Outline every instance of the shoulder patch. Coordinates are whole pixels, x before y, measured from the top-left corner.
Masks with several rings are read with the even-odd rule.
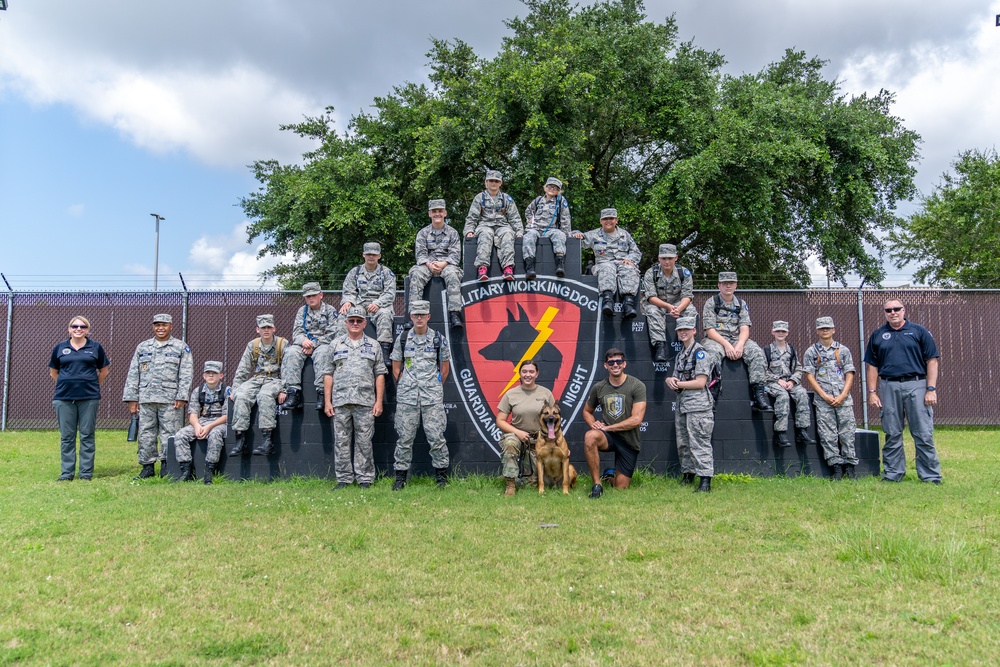
[[[691,276],[691,272],[686,267],[683,272],[683,274],[686,278],[687,277]]]
[[[700,360],[705,358],[706,354],[704,350],[699,350],[695,353],[696,358]]]
[[[187,353],[190,353],[191,351],[189,346],[185,345],[185,350],[183,350]]]

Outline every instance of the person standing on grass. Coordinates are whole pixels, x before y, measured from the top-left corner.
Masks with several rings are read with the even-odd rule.
[[[101,396],[100,387],[108,376],[110,361],[100,343],[88,337],[90,322],[85,317],[77,316],[70,320],[68,330],[70,337],[56,345],[50,357],[49,374],[56,383],[53,401],[60,432],[61,474],[57,481],[70,481],[74,479],[77,467],[77,434],[79,434],[79,479],[91,481],[94,470],[96,417]]]
[[[504,393],[499,404],[496,425],[505,434],[501,442],[502,473],[505,479],[505,496],[515,496],[518,480],[525,484],[537,485],[537,473],[534,440],[541,427],[539,420],[540,414],[546,403],[554,405],[556,401],[550,390],[537,384],[539,372],[536,361],[528,359],[522,362],[519,367],[520,384]]]
[[[928,330],[907,320],[905,306],[897,299],[890,299],[883,304],[887,323],[872,333],[868,341],[864,361],[867,365],[868,401],[871,406],[881,410],[881,421],[886,436],[882,455],[884,471],[882,481],[899,482],[905,477],[906,465],[902,436],[904,421],[909,421],[910,431],[915,443],[917,475],[920,481],[941,484],[940,464],[934,443],[933,424],[933,409],[938,403],[937,384],[940,356],[934,339]]]
[[[807,383],[816,394],[817,431],[827,464],[832,467],[834,480],[854,477],[854,468],[858,462],[854,446],[856,425],[850,392],[855,378],[855,369],[850,349],[834,340],[835,330],[832,317],[821,317],[816,319],[816,328],[819,342],[807,349],[804,355],[803,372]]]
[[[615,489],[628,489],[635,469],[640,448],[640,435],[639,428],[644,418],[646,407],[646,388],[642,382],[625,373],[626,362],[624,352],[617,348],[611,348],[605,353],[604,366],[610,376],[592,387],[583,413],[584,419],[589,427],[584,439],[585,453],[589,470],[594,483],[589,497],[594,499],[602,497],[603,487],[600,481],[600,452],[613,450],[615,454],[615,468],[613,482]],[[594,414],[599,405],[602,410],[602,418],[599,422]]]
[[[694,492],[711,492],[711,481],[714,475],[714,454],[711,441],[714,425],[714,400],[708,385],[713,373],[714,360],[695,339],[697,318],[685,316],[678,319],[675,328],[678,340],[685,346],[675,359],[673,375],[665,379],[667,386],[678,394],[675,416],[676,438],[682,473],[681,485],[693,484],[695,476],[700,477],[700,483]]]

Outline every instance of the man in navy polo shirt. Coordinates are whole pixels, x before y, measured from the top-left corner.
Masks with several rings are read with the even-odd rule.
[[[900,300],[890,299],[883,304],[887,323],[871,334],[867,344],[864,360],[867,365],[868,402],[872,407],[881,409],[882,424],[886,437],[883,453],[884,481],[898,482],[905,476],[906,465],[902,439],[904,420],[908,420],[911,434],[915,442],[917,475],[921,481],[941,484],[940,465],[933,439],[933,408],[937,403],[936,384],[939,366],[939,354],[935,341],[928,330],[905,319],[906,311]]]

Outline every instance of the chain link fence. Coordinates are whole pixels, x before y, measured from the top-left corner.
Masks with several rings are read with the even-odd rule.
[[[0,294],[0,331],[6,332],[2,367],[3,387],[2,430],[52,428],[57,426],[51,402],[54,387],[46,369],[53,346],[66,338],[69,319],[82,314],[92,322],[89,335],[102,344],[111,360],[111,372],[103,388],[98,421],[99,428],[126,428],[129,418],[121,398],[127,367],[137,344],[152,336],[152,316],[162,311],[173,315],[174,336],[186,340],[194,353],[196,381],[205,360],[221,360],[230,380],[247,342],[255,336],[255,315],[273,312],[279,335],[290,337],[294,315],[303,302],[299,292],[218,292],[18,293]],[[955,290],[845,290],[771,291],[741,290],[737,294],[748,302],[754,324],[752,338],[763,346],[770,342],[770,322],[780,319],[790,322],[789,340],[801,355],[815,340],[815,318],[832,315],[837,328],[836,338],[852,350],[859,369],[853,392],[857,423],[879,425],[879,414],[867,414],[861,360],[867,336],[885,322],[882,304],[889,298],[900,299],[907,307],[907,318],[930,329],[941,352],[939,405],[935,412],[936,424],[1000,425],[1000,401],[994,392],[1000,378],[1000,358],[983,352],[1000,346],[1000,328],[997,321],[1000,291]],[[698,290],[694,301],[699,309],[713,292]],[[404,295],[397,292],[395,313],[404,313]],[[328,291],[326,300],[339,307],[340,293]]]

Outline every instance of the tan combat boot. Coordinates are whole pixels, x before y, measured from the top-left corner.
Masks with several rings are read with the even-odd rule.
[[[505,496],[514,496],[516,492],[516,484],[514,478],[507,477],[505,478],[506,482]]]

